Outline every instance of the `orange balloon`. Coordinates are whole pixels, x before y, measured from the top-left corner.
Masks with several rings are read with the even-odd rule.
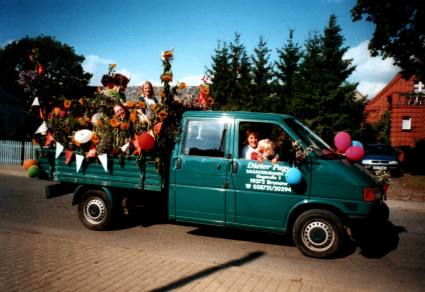
[[[23,162],[23,166],[24,170],[29,170],[27,169],[34,165],[36,165],[36,160],[30,159],[28,159]]]
[[[153,149],[154,145],[154,137],[151,135],[147,133],[144,133],[139,136],[138,136],[137,140],[139,148],[143,151],[149,151]]]

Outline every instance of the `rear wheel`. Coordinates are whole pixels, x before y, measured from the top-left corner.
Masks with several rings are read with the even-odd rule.
[[[345,231],[340,219],[333,213],[327,210],[313,209],[303,213],[296,219],[293,230],[293,239],[295,244],[304,255],[317,258],[328,258],[336,255],[342,246],[345,236]]]
[[[79,217],[81,221],[87,228],[95,230],[102,230],[106,229],[110,226],[112,219],[112,204],[103,191],[97,190],[88,190],[83,196],[78,206]]]

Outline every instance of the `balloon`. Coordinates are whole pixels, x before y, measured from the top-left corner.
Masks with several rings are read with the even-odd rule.
[[[94,127],[98,126],[99,122],[99,121],[101,117],[100,113],[97,113],[93,115],[91,119],[91,122]]]
[[[349,160],[354,161],[360,161],[363,157],[365,153],[364,148],[363,148],[359,146],[351,146],[346,150],[345,155]]]
[[[285,178],[288,184],[292,185],[296,185],[300,183],[302,179],[302,174],[300,170],[296,168],[290,168],[285,174]]]
[[[37,72],[39,76],[42,76],[43,75],[45,70],[43,65],[39,63],[38,62],[37,68]]]
[[[159,135],[162,127],[163,122],[159,122],[155,124],[153,128],[153,130],[156,135]]]
[[[334,139],[334,143],[336,147],[338,150],[339,151],[343,153],[344,152],[352,145],[352,141],[351,136],[346,132],[342,131],[338,133],[337,133]]]
[[[32,166],[36,164],[36,160],[30,159],[28,159],[24,161],[22,167],[23,165],[24,170],[27,170]]]
[[[88,142],[91,140],[93,133],[92,131],[87,129],[82,129],[84,130],[80,130],[76,132],[75,131],[74,137],[75,141],[76,141],[81,144],[83,144]]]
[[[38,177],[40,172],[40,170],[38,166],[37,165],[33,165],[29,167],[27,171],[28,176],[33,177]]]
[[[147,133],[144,133],[139,136],[138,135],[137,141],[139,148],[143,151],[147,151],[151,150],[154,146],[154,137],[151,135]]]
[[[355,140],[352,141],[352,146],[358,146],[364,148],[363,144],[359,141]]]

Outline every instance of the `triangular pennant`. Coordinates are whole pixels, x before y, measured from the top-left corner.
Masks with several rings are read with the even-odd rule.
[[[77,173],[78,173],[80,169],[84,159],[84,156],[79,154],[76,154],[76,169]]]
[[[38,128],[35,133],[36,134],[46,135],[47,129],[48,131],[47,125],[45,121],[43,121],[41,125]]]
[[[56,160],[63,151],[64,149],[64,146],[58,142],[56,142],[56,149],[55,158]]]
[[[107,166],[108,161],[107,154],[100,154],[102,155],[98,155],[98,158],[102,165],[106,173],[108,170],[108,164]]]
[[[69,164],[71,161],[73,154],[74,153],[70,150],[66,149],[65,152],[65,164]]]
[[[32,106],[40,106],[39,100],[38,97],[35,97],[31,105]]]
[[[96,157],[96,148],[93,144],[93,147],[92,145],[86,155],[86,158],[89,158]]]
[[[48,133],[46,139],[45,138],[45,143],[44,145],[45,147],[50,145],[52,141],[53,143],[54,139],[54,137],[50,134],[52,133]]]
[[[130,154],[128,153],[127,152],[128,148],[129,150],[130,144],[131,143],[126,143],[125,145],[121,146],[121,149],[123,153],[125,153]]]

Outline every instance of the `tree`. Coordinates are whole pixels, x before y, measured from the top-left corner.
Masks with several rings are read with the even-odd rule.
[[[278,54],[278,59],[275,64],[276,68],[275,75],[278,83],[277,87],[278,103],[276,108],[277,112],[285,113],[289,111],[288,104],[295,91],[294,85],[294,81],[295,77],[298,72],[299,68],[299,64],[302,54],[301,47],[293,41],[293,30],[289,30],[289,37],[286,43],[282,48],[277,50]]]
[[[341,33],[341,29],[337,24],[335,15],[331,15],[327,26],[321,36],[316,34],[310,37],[307,42],[305,55],[302,61],[297,79],[296,99],[293,104],[295,114],[303,118],[306,122],[312,128],[327,141],[331,141],[336,132],[342,130],[346,130],[351,131],[359,127],[363,119],[363,112],[364,100],[356,101],[354,98],[354,91],[357,84],[348,83],[346,80],[353,71],[355,67],[351,65],[351,60],[345,60],[343,57],[348,48],[343,46],[344,39]]]
[[[270,59],[270,51],[267,47],[267,44],[263,37],[260,37],[259,43],[255,49],[254,47],[254,53],[252,57],[252,62],[253,64],[252,69],[253,83],[251,103],[251,108],[255,109],[258,111],[267,111],[265,102],[268,98],[271,93],[271,89],[270,82],[273,76],[272,69],[269,59]]]
[[[34,98],[38,97],[42,106],[48,106],[58,97],[64,96],[70,99],[79,98],[80,94],[84,93],[92,75],[84,72],[81,64],[85,58],[75,53],[73,48],[54,39],[48,36],[39,36],[34,38],[27,37],[9,44],[3,48],[0,48],[0,86],[22,103],[26,104],[26,109],[28,109]],[[33,127],[38,126],[28,123],[27,130],[30,134],[34,131]]]
[[[425,16],[425,2],[421,0],[407,0],[403,1],[393,0],[358,0],[356,4],[351,11],[353,21],[358,21],[365,17],[366,21],[372,22],[376,25],[374,34],[369,44],[369,49],[372,56],[382,55],[385,58],[392,57],[396,65],[402,68],[403,75],[408,78],[414,75],[420,79],[425,79],[425,31],[423,23]]]
[[[212,58],[212,65],[211,69],[207,69],[207,73],[211,78],[212,84],[211,89],[211,93],[214,98],[215,108],[220,109],[228,103],[228,91],[230,87],[230,73],[229,54],[229,50],[227,44],[225,43],[218,42],[218,46],[215,50],[215,54]]]
[[[37,75],[33,77],[32,89],[37,91],[37,95],[46,99],[63,95],[69,98],[76,98],[90,81],[91,74],[84,72],[81,64],[85,60],[84,56],[76,55],[73,48],[65,44],[60,43],[53,38],[48,36],[40,36],[33,38],[27,37],[9,44],[5,47],[0,49],[0,85],[13,94],[18,97],[23,97],[23,87],[18,84],[19,79],[25,74],[31,75],[32,71]]]

